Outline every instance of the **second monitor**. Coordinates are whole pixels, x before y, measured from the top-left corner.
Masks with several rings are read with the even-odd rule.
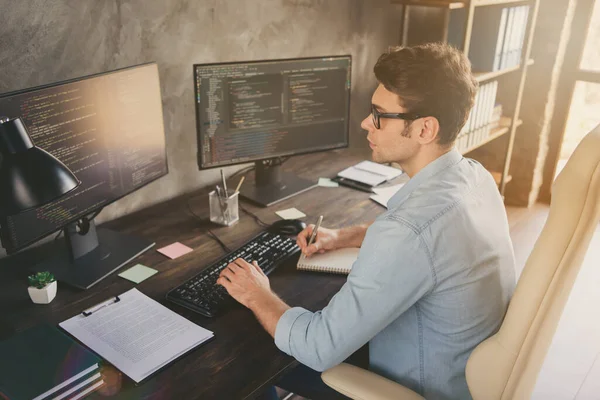
[[[194,65],[198,145],[198,162],[200,170],[255,161],[256,167],[256,181],[254,186],[246,185],[241,192],[244,197],[262,205],[267,206],[314,187],[317,183],[281,171],[281,157],[296,155],[347,147],[349,142],[349,115],[351,80],[351,56],[309,58],[216,64]]]

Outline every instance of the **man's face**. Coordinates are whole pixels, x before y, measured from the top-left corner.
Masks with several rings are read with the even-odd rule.
[[[368,132],[367,139],[372,150],[372,155],[373,161],[380,163],[395,162],[401,163],[411,158],[419,150],[419,145],[416,139],[418,132],[416,125],[418,125],[416,120],[408,129],[408,121],[396,119],[380,118],[380,129],[376,128],[373,122],[373,118],[370,113],[361,123],[361,127]],[[380,113],[405,113],[410,111],[399,105],[399,100],[397,95],[387,90],[384,86],[380,84],[372,96],[372,103]]]

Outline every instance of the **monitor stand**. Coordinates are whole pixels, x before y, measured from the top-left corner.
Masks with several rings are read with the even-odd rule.
[[[265,207],[276,203],[317,186],[315,182],[301,178],[291,173],[283,172],[281,164],[272,159],[259,161],[255,162],[255,185],[244,185],[239,193],[246,199]]]
[[[57,281],[82,289],[88,289],[141,254],[153,247],[156,244],[141,237],[132,236],[103,228],[96,229],[93,219],[84,218],[76,222],[66,226],[64,232],[67,250],[57,242],[54,248],[50,258],[32,268],[34,272],[49,271],[54,275]]]

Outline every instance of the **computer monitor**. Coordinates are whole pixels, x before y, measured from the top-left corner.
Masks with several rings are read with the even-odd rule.
[[[96,229],[93,219],[102,208],[168,173],[160,87],[157,64],[151,63],[11,93],[0,95],[0,116],[21,117],[34,143],[66,164],[82,183],[78,188],[59,199],[39,208],[0,219],[0,237],[4,248],[12,254],[57,231],[64,230],[63,244],[53,243],[50,257],[32,269],[51,271],[58,280],[80,288],[88,288],[154,245],[151,241],[102,228]]]
[[[349,139],[349,115],[351,80],[351,56],[321,57],[212,64],[200,64],[194,65],[198,145],[198,162],[200,170],[254,161],[256,166],[256,180],[254,185],[244,185],[241,192],[242,196],[264,206],[270,205],[315,186],[316,183],[281,171],[281,158],[289,156],[348,147]]]

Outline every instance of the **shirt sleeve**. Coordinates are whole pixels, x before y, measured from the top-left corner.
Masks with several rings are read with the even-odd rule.
[[[323,310],[313,313],[299,307],[288,309],[278,321],[275,334],[275,343],[280,350],[294,357],[300,362],[317,371],[323,371],[338,364],[370,340],[432,289],[434,285],[433,267],[430,261],[429,252],[422,238],[401,222],[391,219],[375,221],[369,228],[359,254],[346,283]]]

